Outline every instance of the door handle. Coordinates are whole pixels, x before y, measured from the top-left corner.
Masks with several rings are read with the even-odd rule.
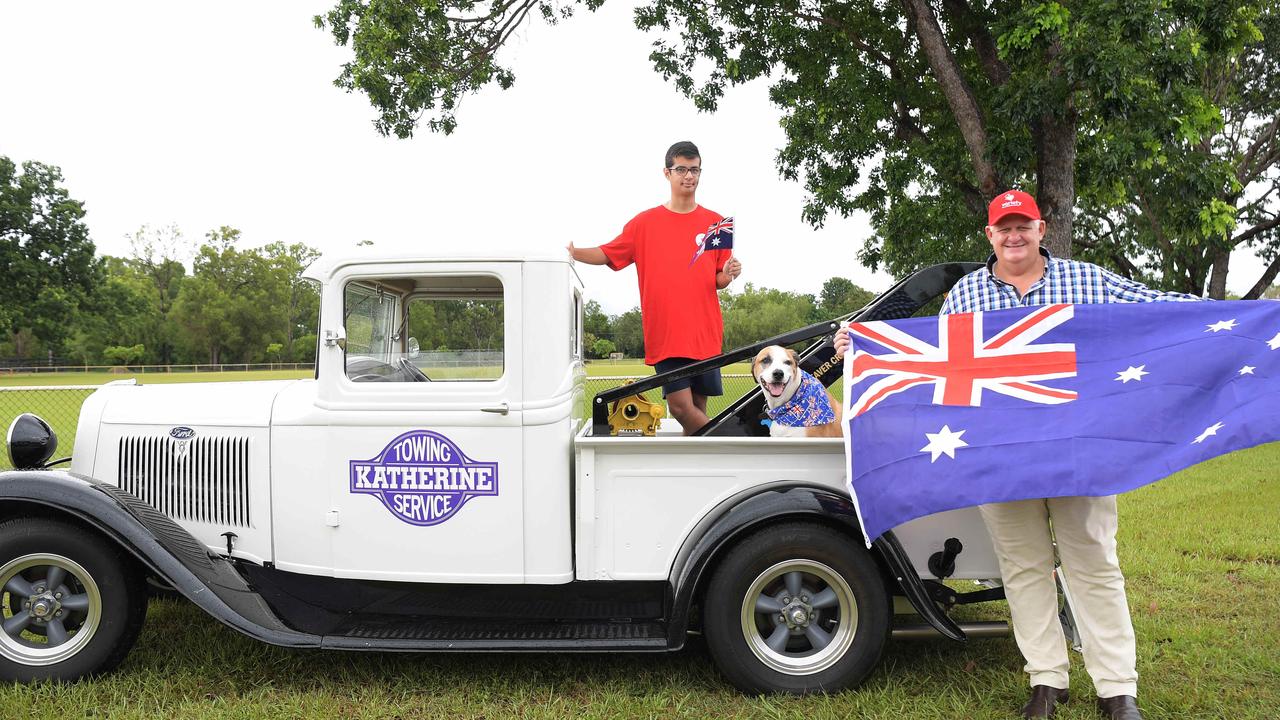
[[[493,413],[503,415],[507,415],[510,410],[508,402],[503,402],[499,405],[494,407],[481,407],[482,412]]]

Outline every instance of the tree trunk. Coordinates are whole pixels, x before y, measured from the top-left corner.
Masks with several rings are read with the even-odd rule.
[[[989,145],[983,117],[974,94],[965,80],[940,28],[937,18],[928,0],[902,0],[905,11],[910,19],[933,74],[939,85],[961,132],[970,155],[979,189],[987,202],[1006,188],[988,156]]]
[[[1226,282],[1229,268],[1230,254],[1229,249],[1220,249],[1214,255],[1208,290],[1210,299],[1223,300],[1226,296]]]
[[[1280,272],[1280,256],[1270,262],[1262,275],[1252,288],[1246,293],[1242,299],[1252,300],[1261,298],[1265,292],[1269,289],[1277,276]]]
[[[1037,187],[1036,198],[1043,218],[1048,225],[1043,243],[1047,250],[1056,257],[1067,259],[1071,258],[1074,224],[1074,206],[1075,202],[1074,173],[1077,137],[1077,117],[1073,102],[1069,101],[1060,116],[1046,114],[1041,118],[1036,136]]]

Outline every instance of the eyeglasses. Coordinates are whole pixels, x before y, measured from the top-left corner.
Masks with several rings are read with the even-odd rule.
[[[687,174],[697,177],[701,174],[703,168],[697,167],[674,166],[668,169],[677,175],[683,177]]]

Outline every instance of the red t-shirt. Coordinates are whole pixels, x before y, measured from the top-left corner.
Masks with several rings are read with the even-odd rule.
[[[617,238],[601,247],[612,269],[619,270],[635,262],[637,269],[647,364],[653,365],[667,358],[680,357],[701,360],[722,352],[723,324],[714,277],[730,258],[730,251],[709,249],[694,261],[702,236],[711,225],[724,218],[719,214],[699,206],[689,213],[676,213],[661,205],[640,213],[629,222]]]

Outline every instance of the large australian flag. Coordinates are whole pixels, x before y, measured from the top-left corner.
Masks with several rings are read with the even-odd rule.
[[[1102,496],[1131,490],[1217,455],[1280,439],[1280,301],[1059,305],[850,325],[853,342],[845,364],[845,414],[851,486],[868,541],[911,519],[946,510],[992,502],[1065,496]]]

